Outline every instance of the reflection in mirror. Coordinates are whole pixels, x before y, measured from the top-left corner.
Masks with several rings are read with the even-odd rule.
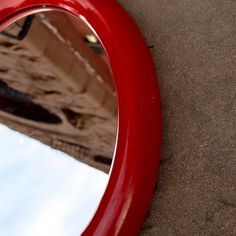
[[[0,163],[0,235],[22,235],[27,236],[38,235],[42,236],[46,235],[69,236],[79,235],[90,221],[98,206],[107,184],[116,140],[117,109],[114,84],[107,58],[101,44],[95,35],[82,21],[66,13],[50,11],[29,16],[17,21],[0,33],[0,150],[1,154]]]

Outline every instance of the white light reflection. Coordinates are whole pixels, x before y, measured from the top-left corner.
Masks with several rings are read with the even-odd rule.
[[[35,140],[0,125],[0,235],[5,236],[78,236],[90,220],[99,203],[108,181],[108,175],[87,166],[77,161],[65,154],[55,150]]]

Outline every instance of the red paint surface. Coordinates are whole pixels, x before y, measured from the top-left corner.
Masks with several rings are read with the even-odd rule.
[[[87,21],[96,33],[103,44],[108,55],[116,84],[119,114],[118,138],[115,157],[109,182],[106,190],[97,211],[83,234],[84,236],[91,235],[102,236],[123,235],[127,236],[137,235],[144,221],[150,202],[159,167],[161,136],[161,117],[160,98],[157,79],[151,57],[148,49],[138,29],[131,19],[115,0],[0,0],[0,30],[23,16],[38,12],[41,10],[58,9],[64,10],[82,18]]]

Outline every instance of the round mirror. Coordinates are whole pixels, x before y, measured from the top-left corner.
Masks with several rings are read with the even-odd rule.
[[[21,235],[27,236],[38,235],[42,236],[53,235],[77,236],[85,229],[95,212],[107,185],[117,136],[117,105],[115,89],[109,63],[101,42],[85,23],[69,14],[57,11],[46,11],[24,17],[11,24],[0,33],[0,156],[0,186],[1,190],[0,213],[0,235]]]
[[[0,200],[0,234],[18,236],[79,235],[88,236],[137,235],[145,218],[153,192],[159,165],[161,137],[161,111],[159,91],[155,70],[149,50],[138,29],[132,20],[117,1],[79,0],[0,0],[0,7],[0,89],[0,117],[1,121],[0,132],[1,157],[0,162]]]

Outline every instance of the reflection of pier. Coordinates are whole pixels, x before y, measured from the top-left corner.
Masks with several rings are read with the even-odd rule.
[[[111,74],[104,55],[85,40],[85,35],[92,35],[91,31],[76,21],[71,16],[67,16],[61,13],[48,13],[48,16],[42,15],[36,16],[26,38],[20,42],[4,37],[0,37],[0,55],[1,59],[0,72],[0,118],[2,123],[12,128],[66,153],[94,167],[107,172],[112,159],[116,133],[116,102]],[[10,27],[8,33],[14,34],[14,27]],[[70,30],[65,25],[70,23]]]
[[[34,103],[24,94],[16,90],[9,87],[3,82],[0,81],[0,110],[6,112],[15,116],[30,120],[37,122],[41,122],[51,124],[57,124],[61,123],[61,119],[47,110],[42,107],[41,106]]]
[[[87,164],[97,169],[105,171],[107,174],[109,171],[111,163],[111,160],[112,159],[103,157],[104,158],[103,160],[98,157],[100,156],[93,156],[93,155],[90,150],[87,149],[87,148],[71,144],[66,143],[62,141],[55,140],[49,145],[53,148],[61,151],[68,154],[68,155],[72,156],[77,159],[78,159],[82,162]]]

